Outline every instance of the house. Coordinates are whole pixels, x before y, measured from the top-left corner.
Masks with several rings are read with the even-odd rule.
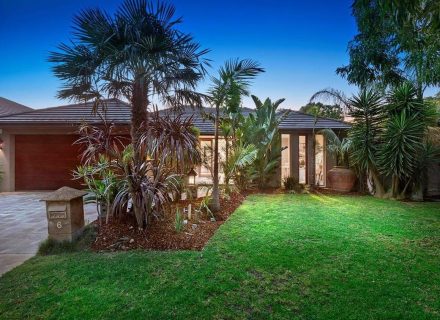
[[[0,97],[0,117],[24,112],[29,111],[33,110],[32,109],[28,107],[2,97]]]
[[[80,151],[78,145],[73,144],[77,137],[77,128],[81,123],[100,124],[104,116],[107,121],[115,123],[120,134],[128,134],[130,122],[130,105],[118,99],[110,99],[105,101],[105,108],[96,115],[92,113],[93,103],[84,103],[34,110],[27,110],[20,113],[7,115],[0,117],[1,138],[3,142],[0,152],[0,165],[4,174],[0,187],[0,191],[51,190],[57,189],[62,186],[81,187],[80,182],[72,180],[72,171],[80,162]],[[282,152],[280,169],[273,181],[273,185],[280,185],[283,178],[289,176],[294,176],[302,183],[325,186],[327,183],[326,172],[334,166],[334,160],[326,151],[323,135],[316,135],[315,151],[313,148],[313,129],[330,128],[334,130],[345,130],[351,127],[347,123],[331,119],[320,118],[315,122],[315,117],[292,110],[282,122],[279,129],[281,134],[282,144],[286,149]],[[200,141],[201,147],[207,150],[213,145],[214,127],[212,122],[202,115],[200,111],[185,107],[183,111],[183,117],[192,116],[194,125],[200,130]],[[208,182],[212,179],[209,169],[202,166],[197,168],[198,176],[198,182]],[[204,108],[205,113],[213,112],[211,108]],[[250,113],[253,109],[244,109],[244,113]],[[220,140],[220,149],[224,141]]]

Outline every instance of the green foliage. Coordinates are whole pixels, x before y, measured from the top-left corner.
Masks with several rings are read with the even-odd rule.
[[[207,193],[201,202],[198,211],[205,214],[211,218],[215,220],[214,215],[211,209],[210,210],[210,205],[212,200],[212,196],[208,194],[208,191]]]
[[[334,119],[339,120],[343,120],[344,118],[342,107],[337,104],[330,105],[324,104],[320,102],[311,102],[306,105],[301,107],[299,111],[312,115],[316,117],[322,117]]]
[[[354,96],[350,101],[352,110],[350,114],[353,118],[353,124],[348,136],[351,141],[352,151],[350,154],[350,160],[353,165],[361,170],[366,172],[375,171],[377,167],[377,157],[381,140],[382,126],[382,122],[384,118],[383,101],[381,94],[371,89],[365,89],[360,92],[358,96]]]
[[[142,158],[135,157],[136,152],[132,144],[124,145],[119,137],[107,126],[102,127],[84,126],[80,132],[80,137],[76,143],[84,147],[83,158],[85,165],[76,171],[75,177],[84,179],[90,190],[95,193],[99,201],[105,200],[111,215],[120,216],[126,214],[130,206],[138,208],[134,212],[139,228],[145,228],[152,216],[162,216],[164,206],[173,200],[172,195],[181,191],[181,175],[200,162],[201,157],[198,147],[198,138],[195,134],[191,119],[183,119],[179,116],[167,116],[161,117],[156,113],[149,118],[148,125],[139,132],[138,148],[137,152],[143,154]]]
[[[390,176],[394,175],[401,179],[409,178],[414,175],[417,169],[418,159],[424,147],[424,139],[426,132],[427,123],[425,115],[425,106],[417,98],[417,94],[415,88],[407,83],[395,88],[389,95],[387,103],[388,116],[385,122],[383,137],[383,143],[378,156],[378,164],[384,174]]]
[[[434,161],[437,156],[436,148],[428,145],[428,126],[435,124],[436,114],[434,106],[429,103],[425,103],[419,99],[416,87],[410,83],[406,82],[392,89],[386,97],[371,89],[362,90],[358,97],[351,98],[353,123],[348,136],[350,147],[350,162],[359,172],[372,177],[376,190],[376,195],[380,197],[389,196],[396,198],[403,198],[407,196],[409,191],[415,192],[420,188],[427,166]],[[387,188],[386,178],[391,178],[391,187]]]
[[[101,9],[85,9],[75,16],[73,38],[71,42],[59,44],[59,51],[50,53],[49,61],[54,63],[53,71],[56,76],[64,82],[64,87],[57,93],[60,99],[92,100],[107,96],[124,97],[135,104],[139,101],[145,101],[149,106],[149,93],[173,105],[181,105],[185,103],[194,103],[201,104],[201,97],[194,92],[195,87],[204,74],[207,61],[202,57],[209,51],[200,49],[200,45],[194,41],[192,36],[177,29],[182,20],[174,17],[175,9],[172,4],[142,0],[125,0],[120,5],[113,16]],[[142,97],[131,98],[141,92]]]
[[[122,158],[122,149],[116,150],[119,174],[123,173],[123,192],[118,193],[116,200],[122,213],[130,201],[140,229],[145,226],[151,214],[156,213],[167,198],[163,179],[164,167],[174,160],[179,171],[185,169],[181,162],[187,161],[178,157],[188,155],[176,146],[186,147],[185,137],[174,145],[176,135],[179,136],[178,125],[181,121],[164,120],[160,129],[162,133],[158,133],[157,127],[149,128],[153,101],[169,105],[177,109],[183,105],[202,106],[202,95],[196,92],[197,83],[204,78],[208,61],[203,57],[209,50],[203,50],[191,35],[178,29],[182,19],[174,17],[175,11],[174,6],[165,2],[142,0],[124,0],[116,9],[112,15],[101,9],[85,9],[75,16],[73,37],[70,42],[60,44],[57,52],[52,52],[48,60],[53,63],[54,74],[63,82],[63,87],[58,93],[58,98],[82,101],[94,100],[94,113],[101,105],[104,98],[123,98],[131,104],[131,126],[130,130],[132,149],[127,151]],[[145,157],[165,154],[169,160],[162,159],[161,165],[145,163]],[[157,148],[167,143],[156,143],[159,135],[169,144],[168,152]],[[114,147],[109,144],[104,144],[95,149],[107,151]],[[185,128],[185,134],[193,130]],[[160,119],[156,119],[155,123],[160,123]],[[96,146],[95,140],[90,144]],[[195,136],[193,131],[190,136]]]
[[[90,193],[90,194],[85,197],[85,203],[96,203],[99,214],[99,217],[106,216],[107,223],[110,215],[113,215],[111,208],[116,196],[122,185],[121,177],[116,175],[111,169],[110,163],[106,155],[100,154],[97,162],[92,162],[88,164],[77,167],[73,174],[74,179],[82,180]]]
[[[440,128],[440,91],[437,95],[429,97],[424,98],[424,103],[431,106],[435,113],[434,118],[434,124],[431,125],[434,126],[439,126]]]
[[[398,85],[403,81],[413,81],[416,87],[418,99],[422,98],[424,89],[428,86],[438,86],[440,82],[440,29],[435,21],[439,21],[439,8],[437,0],[392,1],[386,0],[371,1],[367,0],[354,0],[353,5],[353,14],[356,20],[359,32],[348,46],[350,61],[349,65],[337,69],[337,73],[347,78],[349,82],[363,87],[367,85],[374,84],[382,88]]]
[[[258,153],[256,147],[252,144],[245,145],[242,140],[238,139],[238,144],[235,145],[226,161],[223,164],[223,169],[225,176],[229,179],[233,179],[236,187],[240,190],[247,190],[252,179],[252,172],[251,168],[256,159],[257,153]]]
[[[177,232],[181,232],[184,228],[184,218],[180,210],[177,207],[176,212],[174,225],[175,227],[175,231]]]
[[[229,122],[233,137],[235,140],[235,130],[241,117],[239,116],[241,107],[241,97],[249,95],[248,90],[252,80],[259,74],[265,71],[258,62],[248,59],[238,60],[240,59],[230,59],[219,70],[217,78],[211,77],[212,85],[208,92],[209,99],[216,109],[214,120],[215,124],[215,140],[213,156],[213,185],[212,202],[211,206],[214,211],[219,211],[219,145],[218,141],[219,135],[219,127],[222,121],[220,114],[220,108],[224,109],[226,116],[225,122]],[[228,134],[226,134],[227,143],[226,144],[226,153],[228,154],[229,145]],[[223,129],[228,129],[224,125]],[[229,173],[226,178],[229,179]]]
[[[282,148],[281,145],[281,136],[278,131],[279,125],[282,120],[288,113],[287,111],[278,114],[277,109],[284,100],[283,98],[273,102],[268,98],[263,102],[255,96],[252,96],[256,109],[255,115],[250,113],[243,127],[242,137],[247,145],[253,144],[257,151],[255,160],[251,167],[252,180],[256,182],[259,188],[263,188],[267,186],[268,179],[274,174],[279,166]]]
[[[37,254],[43,256],[52,255],[56,255],[75,252],[90,250],[89,249],[91,245],[95,240],[97,235],[96,225],[86,225],[82,233],[78,238],[71,242],[69,241],[64,241],[60,242],[49,238],[43,241],[39,246]]]
[[[236,186],[241,190],[246,190],[251,184],[255,184],[260,188],[265,188],[268,181],[276,171],[279,165],[282,150],[281,145],[281,138],[278,130],[279,124],[289,111],[278,112],[278,108],[284,99],[273,102],[268,98],[263,102],[253,95],[252,97],[256,106],[255,112],[241,118],[234,130],[234,142],[228,157],[222,164],[225,174],[228,179],[232,178]]]
[[[337,166],[342,166],[349,167],[349,156],[351,149],[352,145],[351,143],[351,139],[339,137],[332,129],[322,129],[318,133],[323,135],[326,139],[326,146],[329,153],[335,157]]]
[[[297,178],[290,176],[285,178],[284,177],[283,183],[285,190],[289,192],[290,193],[294,193],[299,194],[304,193],[305,189],[305,185],[299,183]]]

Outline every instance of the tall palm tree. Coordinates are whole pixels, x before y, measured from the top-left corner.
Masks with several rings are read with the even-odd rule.
[[[219,70],[218,77],[212,77],[212,85],[209,91],[210,99],[216,110],[215,113],[215,133],[214,154],[213,183],[212,200],[211,207],[214,212],[218,211],[220,207],[219,198],[219,157],[218,153],[219,149],[218,143],[219,137],[220,108],[225,107],[226,103],[232,99],[236,99],[238,92],[239,96],[249,95],[248,89],[252,80],[260,73],[264,72],[259,63],[249,59],[240,60],[238,59],[234,59],[227,61]]]
[[[176,28],[181,22],[181,18],[175,18],[175,9],[172,5],[144,0],[124,0],[113,16],[100,9],[89,9],[81,11],[74,19],[73,38],[71,42],[60,44],[57,52],[51,52],[49,61],[54,63],[53,71],[58,78],[62,80],[64,85],[58,94],[58,98],[82,101],[95,100],[97,106],[103,97],[125,97],[132,105],[131,124],[131,137],[134,167],[138,166],[145,160],[140,147],[142,134],[148,123],[148,112],[153,104],[159,102],[172,106],[177,106],[185,104],[201,105],[201,96],[195,92],[196,84],[205,76],[205,67],[208,63],[203,56],[209,51],[201,49],[199,44],[188,34],[180,31]],[[140,186],[131,185],[132,198],[137,198],[140,192]],[[142,210],[134,205],[134,210]]]

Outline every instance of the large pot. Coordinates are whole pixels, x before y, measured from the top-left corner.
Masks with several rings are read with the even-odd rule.
[[[336,166],[327,172],[329,182],[330,184],[330,188],[336,191],[343,192],[350,192],[352,189],[356,181],[356,176],[354,172],[350,169],[343,167]]]

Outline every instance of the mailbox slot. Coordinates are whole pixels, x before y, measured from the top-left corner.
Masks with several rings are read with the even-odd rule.
[[[48,209],[48,219],[66,219],[67,217],[67,205],[53,204],[51,204]]]

